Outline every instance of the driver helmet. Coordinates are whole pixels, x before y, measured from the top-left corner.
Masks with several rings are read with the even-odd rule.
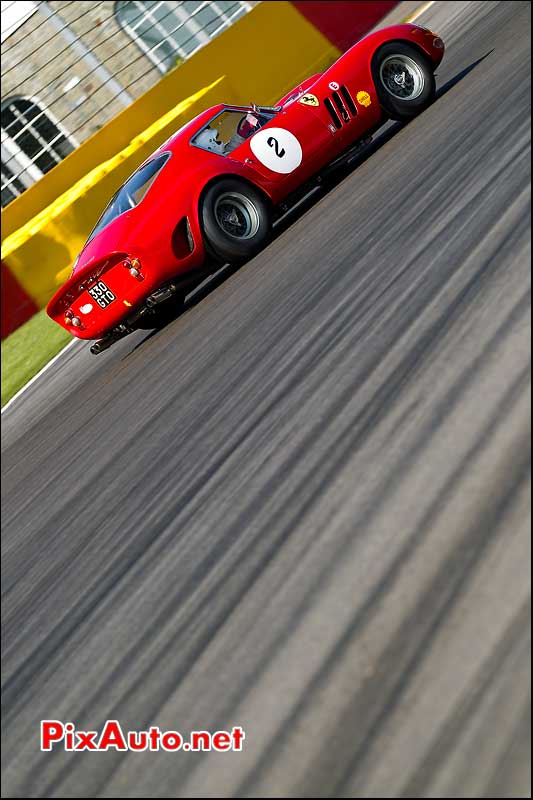
[[[243,138],[243,140],[247,139],[259,129],[260,125],[260,118],[254,113],[247,113],[240,121],[237,128],[237,134]]]
[[[196,139],[196,144],[206,150],[220,154],[223,154],[224,150],[224,144],[217,140],[218,134],[218,130],[216,129],[207,128],[199,133]]]

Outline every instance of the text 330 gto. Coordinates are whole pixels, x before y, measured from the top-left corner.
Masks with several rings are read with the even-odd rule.
[[[99,339],[90,350],[96,354],[135,328],[153,328],[182,305],[186,294],[224,263],[241,263],[256,253],[268,242],[274,220],[282,205],[328,165],[343,162],[387,119],[408,120],[425,109],[435,96],[434,71],[444,55],[443,41],[429,30],[407,23],[374,32],[354,45],[324,73],[310,77],[272,108],[219,105],[208,109],[178,131],[139,167],[111,199],[79,256],[70,278],[48,303],[47,313],[75,336],[84,339]]]

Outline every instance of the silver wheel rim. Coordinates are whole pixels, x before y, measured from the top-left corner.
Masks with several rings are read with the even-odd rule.
[[[424,88],[425,81],[423,73],[419,65],[411,58],[402,54],[396,54],[385,58],[381,64],[380,69],[380,80],[384,88],[397,99],[406,100],[413,100],[420,96]]]
[[[217,222],[221,229],[228,235],[237,239],[248,239],[253,237],[257,233],[260,224],[259,215],[253,203],[246,196],[236,193],[224,193],[216,199],[214,211]]]

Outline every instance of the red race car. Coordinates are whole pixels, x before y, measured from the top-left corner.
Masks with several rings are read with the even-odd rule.
[[[220,104],[205,111],[173,135],[139,167],[111,199],[77,259],[71,276],[46,306],[49,316],[80,339],[99,339],[90,349],[97,354],[136,328],[154,328],[176,313],[190,291],[224,263],[243,263],[267,244],[276,215],[314,178],[327,168],[346,162],[387,119],[406,120],[419,114],[435,97],[434,71],[443,58],[444,44],[436,34],[409,23],[376,31],[355,44],[323,74],[314,75],[279,101],[277,107],[239,107]]]

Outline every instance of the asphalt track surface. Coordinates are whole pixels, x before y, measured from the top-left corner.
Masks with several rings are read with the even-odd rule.
[[[422,797],[530,796],[530,267],[530,4],[436,3],[420,22],[442,32],[449,49],[438,74],[439,100],[416,121],[383,137],[357,169],[294,216],[266,251],[239,271],[224,275],[185,314],[155,335],[137,334],[95,359],[84,344],[72,348],[3,414],[3,795],[13,797]],[[124,729],[219,730],[241,724],[247,733],[243,753],[40,753],[39,722],[43,717],[72,721],[81,729],[99,729],[107,718],[119,719]]]

